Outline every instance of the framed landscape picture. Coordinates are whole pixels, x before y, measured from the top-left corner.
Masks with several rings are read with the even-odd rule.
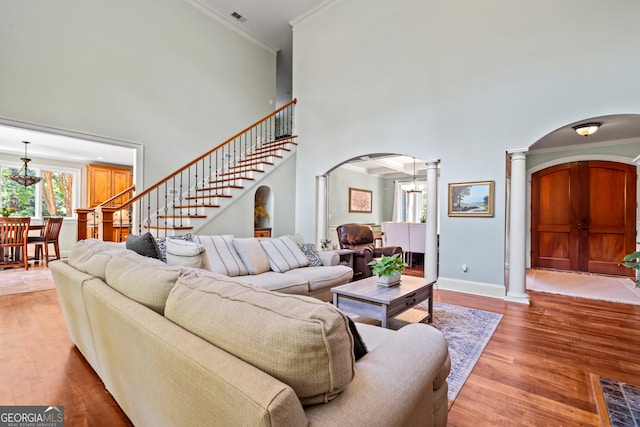
[[[354,188],[349,188],[349,212],[364,213],[372,213],[372,191]]]
[[[476,182],[449,183],[449,196],[448,215],[451,217],[494,217],[494,181],[478,181]]]

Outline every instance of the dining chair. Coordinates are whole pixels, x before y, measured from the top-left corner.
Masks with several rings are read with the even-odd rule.
[[[35,250],[34,252],[36,263],[41,259],[44,251],[45,266],[46,264],[48,267],[49,255],[49,245],[53,245],[55,253],[55,259],[60,259],[60,252],[58,240],[59,235],[63,221],[63,217],[44,217],[44,227],[39,236],[28,236],[28,244],[35,244]]]
[[[391,246],[399,246],[402,248],[403,258],[407,261],[410,254],[409,250],[410,246],[410,240],[409,227],[408,223],[402,222],[385,222],[385,231],[386,245]]]
[[[31,217],[2,217],[0,220],[0,267],[17,266],[22,266],[28,270],[28,255],[27,250],[28,234],[30,221]]]
[[[425,252],[426,236],[426,223],[409,223],[409,250],[410,254],[409,263],[410,267],[413,267],[413,258],[414,254],[420,254],[424,256]]]

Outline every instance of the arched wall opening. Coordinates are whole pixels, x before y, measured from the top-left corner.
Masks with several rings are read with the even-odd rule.
[[[374,233],[376,245],[398,245],[403,247],[403,251],[411,256],[408,261],[415,259],[425,266],[425,275],[427,270],[427,251],[437,260],[437,244],[431,245],[430,240],[437,242],[438,211],[437,206],[437,163],[428,164],[423,160],[407,154],[369,153],[347,160],[337,165],[317,179],[318,214],[317,219],[317,237],[318,243],[327,239],[339,247],[338,236],[336,230],[339,225],[347,223],[361,223],[370,225]],[[391,222],[400,222],[408,225],[415,224],[413,231],[415,245],[410,246],[408,241],[400,245],[385,230],[385,224]],[[353,193],[366,198],[368,202],[364,208],[353,205]],[[432,265],[428,268],[434,277],[438,266]],[[430,238],[426,236],[429,225],[433,225]],[[433,198],[428,197],[430,185]],[[428,179],[431,166],[431,183]]]
[[[637,177],[638,167],[638,157],[640,153],[640,115],[634,114],[621,114],[615,115],[592,117],[587,117],[581,120],[567,124],[551,132],[531,145],[526,155],[526,235],[525,264],[526,268],[532,268],[532,212],[536,207],[537,200],[532,200],[532,178],[536,173],[552,167],[578,162],[588,162],[597,161],[612,162],[635,166]],[[596,133],[587,137],[578,135],[574,128],[579,124],[597,122],[601,125]],[[636,225],[640,212],[634,205],[635,217],[634,221]],[[509,230],[507,226],[507,261],[509,249]],[[639,194],[636,184],[635,197],[637,201]],[[637,239],[637,225],[635,233]],[[507,209],[507,218],[510,216]]]
[[[258,237],[271,237],[274,220],[274,197],[271,188],[268,186],[259,186],[254,193],[254,235]]]

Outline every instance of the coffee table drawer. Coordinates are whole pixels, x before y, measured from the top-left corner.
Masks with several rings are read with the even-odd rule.
[[[410,308],[414,307],[421,302],[424,301],[432,296],[432,286],[428,286],[416,290],[410,293],[390,302],[388,309],[388,316],[392,317],[405,311]]]

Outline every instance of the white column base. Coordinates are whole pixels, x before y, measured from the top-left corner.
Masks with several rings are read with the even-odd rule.
[[[530,300],[529,295],[525,293],[513,292],[507,292],[507,294],[505,298],[504,297],[505,301],[520,303],[529,305],[530,304]]]

